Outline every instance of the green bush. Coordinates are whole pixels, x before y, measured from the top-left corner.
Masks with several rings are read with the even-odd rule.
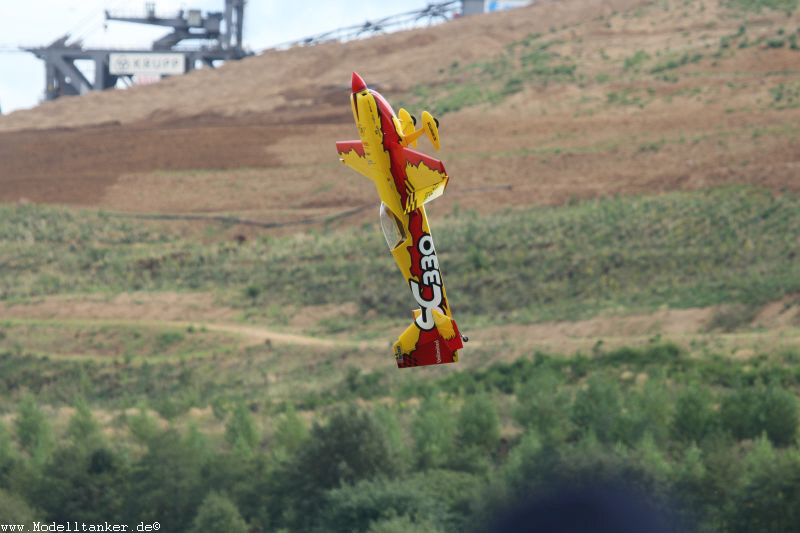
[[[490,454],[494,452],[499,441],[500,435],[499,419],[491,398],[484,393],[466,398],[458,416],[457,439],[459,447],[475,447],[486,453]]]
[[[98,444],[102,439],[100,431],[100,425],[94,417],[86,400],[81,397],[76,403],[76,411],[70,419],[67,430],[67,434],[75,445],[82,445],[92,447]]]
[[[248,533],[250,530],[247,524],[241,516],[236,506],[230,499],[223,495],[215,492],[210,492],[203,501],[192,524],[191,533]]]
[[[310,435],[309,430],[294,408],[290,406],[288,410],[277,420],[275,431],[272,437],[275,447],[282,452],[290,456],[298,452],[301,447],[306,443]]]
[[[571,395],[562,385],[564,378],[555,370],[546,368],[541,370],[529,380],[518,387],[516,392],[517,404],[514,410],[514,417],[518,424],[524,428],[534,428],[538,434],[550,439],[558,441],[565,439],[574,429],[571,417],[572,400]]]
[[[25,395],[19,405],[19,409],[15,421],[16,437],[22,450],[26,451],[31,458],[38,462],[44,461],[51,450],[54,443],[54,437],[49,423],[45,415],[39,408],[33,396]]]
[[[763,428],[770,440],[777,446],[788,446],[794,443],[797,435],[798,425],[798,405],[796,396],[793,392],[779,387],[769,387],[763,393],[761,400],[762,418]]]
[[[24,499],[17,495],[8,492],[0,487],[0,524],[8,525],[13,524],[25,524],[28,528],[34,521],[42,519],[33,509]]]
[[[470,515],[481,493],[482,479],[471,474],[441,470],[428,470],[405,478],[364,481],[332,490],[326,496],[327,508],[320,520],[326,531],[336,532],[365,531],[373,524],[393,519],[408,513],[414,522],[446,531],[463,531],[468,528]]]
[[[417,520],[413,520],[406,515],[403,515],[395,517],[378,520],[372,523],[366,533],[405,533],[412,531],[419,533],[439,533],[443,530],[437,528],[429,522],[421,522]]]
[[[6,484],[6,478],[14,462],[14,456],[12,440],[9,432],[2,420],[0,420],[0,487],[5,486]]]
[[[585,388],[576,393],[572,414],[572,420],[581,432],[594,434],[601,442],[608,443],[616,442],[623,438],[622,399],[619,383],[612,376],[598,374],[590,377]]]
[[[30,489],[32,497],[46,514],[47,519],[62,523],[72,520],[89,523],[101,523],[111,515],[119,517],[123,516],[128,495],[130,470],[128,462],[124,456],[107,447],[87,448],[81,442],[81,446],[70,446],[58,448],[48,459],[40,478],[36,478]]]
[[[125,511],[123,515],[130,523],[159,521],[163,531],[179,531],[188,527],[194,519],[198,508],[210,488],[205,485],[204,474],[208,471],[209,457],[207,451],[197,447],[196,443],[174,429],[159,431],[146,442],[147,450],[132,466],[132,472],[124,478],[129,488],[125,502]]]
[[[687,443],[693,442],[698,443],[702,441],[718,427],[718,418],[713,406],[713,397],[707,387],[693,383],[680,392],[676,401],[676,407],[671,426],[673,436],[677,440]]]
[[[785,446],[791,444],[797,435],[798,419],[798,411],[797,400],[793,393],[777,386],[758,386],[756,387],[741,387],[725,396],[722,401],[720,413],[723,427],[729,431],[736,439],[752,439],[764,432],[776,446]]]
[[[305,446],[276,472],[273,489],[278,496],[269,502],[273,516],[283,516],[282,520],[290,529],[299,530],[308,529],[318,518],[322,510],[319,504],[325,492],[345,484],[350,484],[383,476],[395,476],[400,469],[396,459],[389,454],[390,448],[385,432],[371,413],[352,407],[336,409],[323,424],[315,423],[311,431],[311,437]]]
[[[625,415],[622,421],[624,428],[622,439],[627,445],[635,445],[647,435],[661,446],[669,440],[669,424],[673,418],[674,404],[671,391],[664,383],[665,379],[661,376],[651,376],[639,390],[633,389],[626,394],[625,409]]]
[[[800,454],[795,450],[785,453],[778,453],[769,449],[769,442],[761,439],[746,458],[747,462],[751,463],[748,474],[733,496],[732,501],[730,521],[730,529],[731,533],[768,532],[782,532],[795,531],[800,520]]]
[[[248,454],[256,450],[259,444],[260,436],[256,428],[255,423],[247,406],[243,401],[239,401],[235,407],[225,427],[225,437],[227,442],[237,453],[244,454]]]
[[[433,394],[419,405],[412,427],[412,433],[415,445],[416,462],[422,468],[428,468],[442,466],[448,463],[450,456],[456,449],[454,445],[457,428],[453,414],[446,404],[438,396]]]

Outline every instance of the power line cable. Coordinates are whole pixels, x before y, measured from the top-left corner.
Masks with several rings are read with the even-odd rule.
[[[105,28],[106,24],[105,15],[103,14],[101,21],[95,21],[92,25],[87,27],[78,35],[73,38],[74,41],[81,41],[85,39],[102,27]],[[105,5],[104,11],[114,11],[127,2],[124,0],[117,0],[109,9],[107,1]],[[98,15],[95,13],[89,20],[93,19]],[[77,32],[71,31],[72,35]]]

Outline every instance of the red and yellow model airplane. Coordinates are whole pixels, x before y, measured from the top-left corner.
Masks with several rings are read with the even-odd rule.
[[[392,254],[409,285],[413,296],[420,308],[412,312],[414,320],[394,344],[394,352],[399,368],[456,362],[464,341],[452,316],[423,204],[442,195],[449,179],[442,162],[410,148],[424,133],[438,151],[440,146],[437,121],[426,110],[422,115],[422,127],[416,130],[416,120],[403,108],[397,117],[387,101],[377,92],[368,88],[362,78],[355,71],[352,76],[351,106],[361,140],[336,142],[341,162],[374,181],[381,202],[380,207],[381,226]]]

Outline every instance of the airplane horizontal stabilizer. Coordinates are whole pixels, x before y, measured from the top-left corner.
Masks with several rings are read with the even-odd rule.
[[[406,199],[405,212],[409,213],[417,209],[427,202],[441,196],[445,189],[448,181],[448,176],[442,162],[410,148],[404,148],[406,163],[405,167],[406,175]]]

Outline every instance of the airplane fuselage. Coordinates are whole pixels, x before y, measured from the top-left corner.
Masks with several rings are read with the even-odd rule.
[[[422,329],[431,329],[433,325],[430,310],[435,308],[449,315],[449,310],[442,289],[441,277],[424,206],[406,214],[403,209],[407,198],[406,156],[399,132],[399,121],[389,103],[376,91],[365,88],[360,91],[351,93],[353,112],[364,149],[364,154],[369,164],[379,166],[385,178],[385,183],[375,183],[381,200],[404,227],[413,240],[409,243],[417,253],[413,254],[417,260],[409,262],[407,271],[401,266],[404,275],[408,280],[416,270],[422,285],[412,280],[410,286],[415,299],[421,307],[422,313],[416,320]],[[391,251],[400,265],[399,255],[405,255],[406,251],[395,248]]]
[[[372,179],[382,204],[382,225],[392,254],[409,286],[415,301],[421,307],[414,314],[414,322],[395,344],[395,354],[400,367],[451,362],[457,361],[461,340],[451,314],[423,202],[441,194],[447,178],[441,163],[407,147],[408,137],[404,137],[402,124],[387,101],[378,92],[368,88],[354,75],[351,106],[361,142],[341,142],[339,148],[344,161]],[[443,338],[442,327],[448,335]],[[411,180],[409,172],[416,172]],[[409,349],[411,344],[419,348]]]

